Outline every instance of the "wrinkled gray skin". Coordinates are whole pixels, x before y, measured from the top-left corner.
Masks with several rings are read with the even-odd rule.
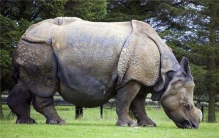
[[[152,93],[152,100],[160,100],[165,112],[168,116],[180,128],[198,128],[202,115],[201,111],[194,106],[193,97],[194,82],[189,67],[188,59],[184,57],[179,64],[175,57],[168,47],[157,34],[150,25],[139,21],[112,23],[99,23],[84,21],[78,18],[58,17],[60,18],[51,19],[32,25],[21,38],[14,53],[14,71],[13,73],[16,84],[9,96],[7,101],[9,106],[18,117],[16,123],[36,123],[29,115],[29,109],[31,100],[35,109],[46,117],[46,123],[53,124],[61,124],[66,123],[58,115],[54,107],[53,95],[58,91],[65,100],[78,106],[87,107],[94,107],[99,106],[107,102],[111,97],[116,97],[116,110],[118,117],[117,126],[157,126],[147,115],[145,109],[145,98],[148,93]],[[128,113],[130,108],[137,120],[137,123],[129,117]]]

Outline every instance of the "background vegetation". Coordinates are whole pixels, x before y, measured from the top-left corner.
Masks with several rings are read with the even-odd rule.
[[[0,95],[3,90],[10,90],[13,88],[13,84],[11,80],[12,61],[12,54],[13,50],[21,36],[30,25],[49,18],[54,18],[58,16],[76,16],[86,20],[95,21],[129,21],[133,19],[138,19],[151,24],[164,40],[173,50],[178,60],[183,56],[188,57],[191,63],[192,74],[193,74],[196,85],[194,93],[195,94],[194,98],[200,102],[204,101],[209,103],[208,114],[208,122],[216,122],[215,105],[219,98],[219,15],[219,4],[218,0],[204,1],[205,0],[195,1],[188,1],[174,0],[170,1],[148,0],[141,0],[137,1],[129,0],[123,0],[119,1],[115,0],[93,0],[89,1],[85,0],[64,0],[60,1],[56,0],[30,0],[26,1],[8,0],[2,0],[0,3],[1,7],[0,20],[1,25],[0,46],[0,68],[1,74],[0,81]],[[2,106],[0,106],[0,117],[3,117]]]

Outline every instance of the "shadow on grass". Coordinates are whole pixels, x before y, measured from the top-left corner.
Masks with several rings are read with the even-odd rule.
[[[68,123],[64,125],[71,126],[71,125],[74,126],[103,126],[116,127],[116,124],[100,123]]]

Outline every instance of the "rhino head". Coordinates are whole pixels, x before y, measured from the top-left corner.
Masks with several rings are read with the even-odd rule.
[[[200,122],[202,118],[202,112],[194,106],[193,99],[193,91],[195,86],[191,72],[189,66],[189,62],[187,58],[183,57],[180,63],[181,69],[181,71],[173,72],[169,72],[168,76],[171,76],[168,78],[171,78],[160,100],[165,112],[170,119],[173,120],[177,127],[182,128],[198,128]]]

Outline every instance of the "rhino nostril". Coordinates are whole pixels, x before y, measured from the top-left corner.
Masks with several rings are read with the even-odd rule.
[[[184,123],[184,128],[192,128],[193,126],[193,125],[189,120],[185,120],[184,118],[183,125]]]
[[[198,125],[192,122],[191,121],[192,128],[198,128]]]

